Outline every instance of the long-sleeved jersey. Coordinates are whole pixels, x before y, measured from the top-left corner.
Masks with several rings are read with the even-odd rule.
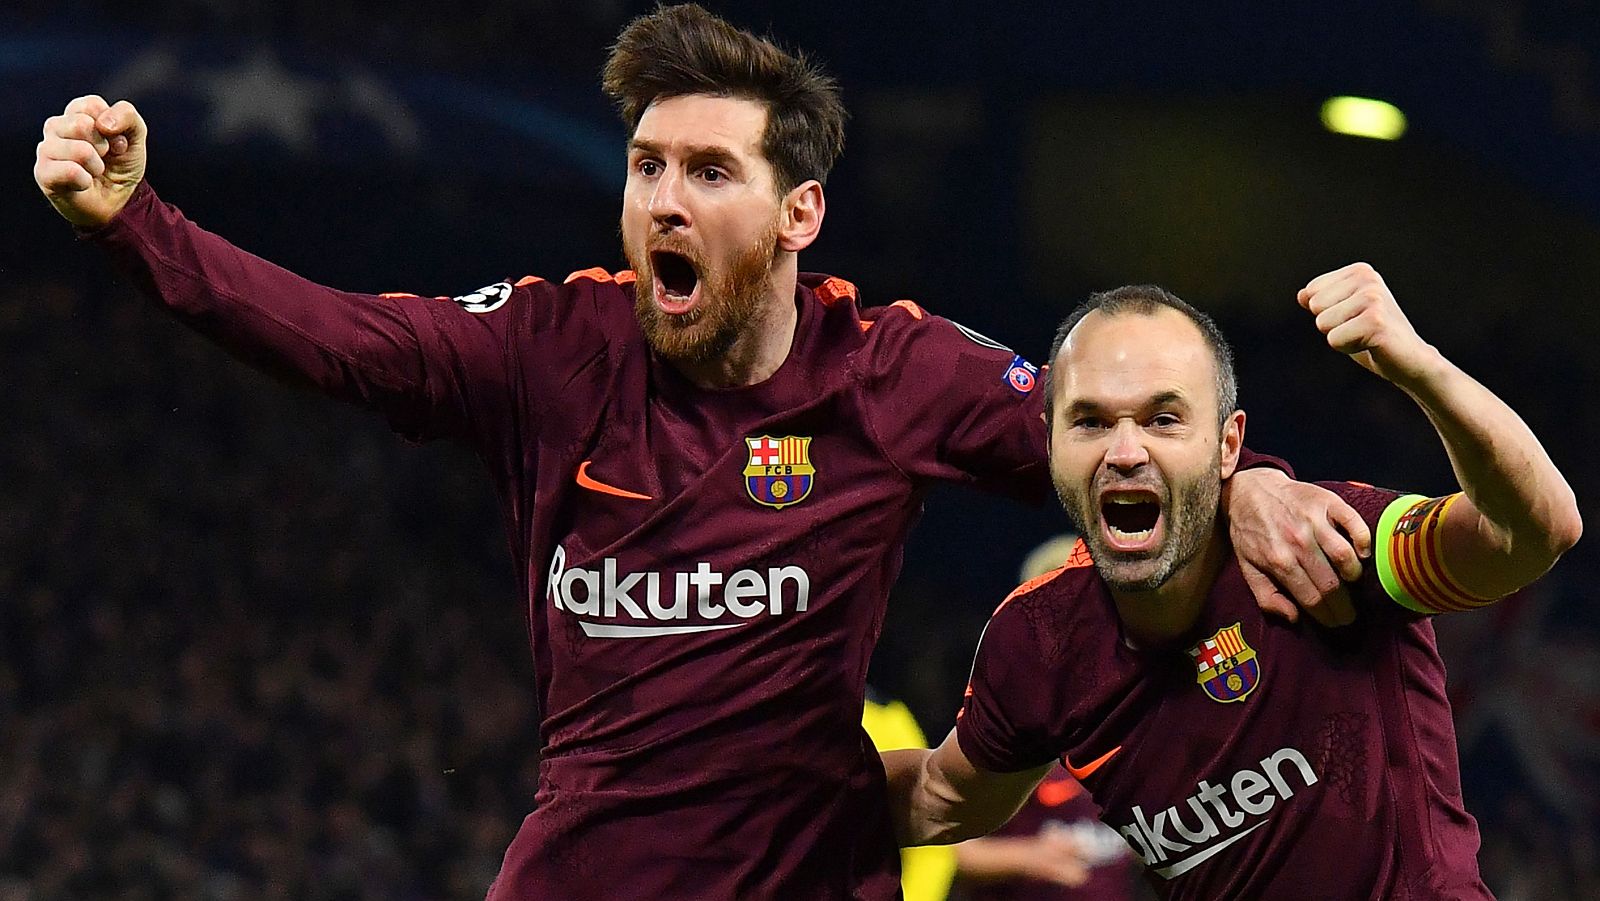
[[[696,387],[649,351],[633,314],[632,274],[589,270],[555,281],[529,277],[453,298],[353,294],[315,285],[204,232],[142,185],[119,217],[92,236],[128,274],[180,318],[255,364],[375,409],[411,439],[455,438],[475,448],[494,482],[526,604],[543,738],[536,804],[509,849],[490,898],[632,899],[688,898],[890,898],[898,896],[897,858],[876,756],[859,727],[866,669],[924,488],[941,481],[973,482],[1011,494],[1048,496],[1038,371],[1009,349],[906,301],[864,313],[849,282],[803,275],[794,297],[799,317],[791,353],[776,373],[759,385],[720,391]]]

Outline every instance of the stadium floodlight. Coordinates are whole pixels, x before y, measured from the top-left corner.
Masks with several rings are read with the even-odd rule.
[[[1321,118],[1324,125],[1334,133],[1384,140],[1396,140],[1406,131],[1406,116],[1394,105],[1380,100],[1348,96],[1337,96],[1325,101],[1321,109]]]

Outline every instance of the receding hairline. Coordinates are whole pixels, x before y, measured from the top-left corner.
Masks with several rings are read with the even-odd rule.
[[[1099,307],[1088,311],[1072,326],[1058,351],[1057,359],[1072,345],[1080,328],[1097,316],[1102,319],[1125,318],[1137,316],[1148,318],[1155,318],[1164,314],[1170,314],[1183,320],[1189,326],[1192,333],[1200,342],[1200,347],[1215,361],[1211,351],[1209,338],[1201,325],[1191,316],[1177,308],[1157,302],[1151,302],[1147,305],[1137,304],[1127,304],[1113,308]],[[1052,360],[1050,364],[1054,365],[1058,360]]]
[[[1194,348],[1203,356],[1210,371],[1209,386],[1214,396],[1211,400],[1220,405],[1220,390],[1221,367],[1209,338],[1200,323],[1180,309],[1159,303],[1147,305],[1133,304],[1109,309],[1102,307],[1088,311],[1072,326],[1054,358],[1049,361],[1053,373],[1059,373],[1063,358],[1076,343],[1081,328],[1097,316],[1106,321],[1121,318],[1141,317],[1153,319],[1166,313],[1179,318],[1186,324],[1195,343]],[[1141,402],[1157,402],[1174,392],[1161,390]],[[1051,378],[1052,396],[1063,390],[1061,378]],[[1060,410],[1069,409],[1075,405],[1060,406],[1058,398],[1051,396],[1052,408]]]

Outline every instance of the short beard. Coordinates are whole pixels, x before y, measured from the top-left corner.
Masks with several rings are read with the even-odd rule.
[[[625,245],[624,251],[637,277],[635,284],[635,314],[647,343],[660,356],[674,363],[693,365],[707,364],[727,354],[750,326],[762,305],[776,257],[777,229],[777,222],[724,268],[712,273],[701,259],[671,245],[661,248],[677,252],[689,259],[700,278],[701,299],[694,309],[679,316],[665,313],[654,303],[654,277],[648,252]]]
[[[1166,517],[1166,539],[1154,558],[1129,557],[1109,547],[1101,531],[1099,512],[1092,500],[1093,491],[1084,492],[1057,483],[1057,494],[1067,514],[1088,546],[1099,574],[1115,590],[1128,593],[1144,593],[1160,588],[1175,574],[1199,555],[1210,539],[1219,509],[1221,484],[1215,473],[1220,472],[1221,448],[1219,444],[1213,467],[1198,478],[1165,486],[1169,495],[1163,511]],[[1129,564],[1154,563],[1153,569],[1137,577],[1129,577],[1124,573]]]

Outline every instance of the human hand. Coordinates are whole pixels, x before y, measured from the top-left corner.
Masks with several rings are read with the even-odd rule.
[[[1421,338],[1400,308],[1396,299],[1377,271],[1368,264],[1357,262],[1317,277],[1297,293],[1297,302],[1316,317],[1316,326],[1326,337],[1331,347],[1350,356],[1367,369],[1402,387],[1426,376],[1442,360],[1437,351]]]
[[[79,227],[92,228],[106,225],[121,210],[145,175],[147,152],[147,127],[135,107],[126,100],[109,106],[98,94],[75,98],[60,115],[45,120],[42,139],[37,146],[34,177],[43,194],[64,218]]]
[[[1025,875],[1035,879],[1068,887],[1079,887],[1088,881],[1090,869],[1086,850],[1078,840],[1064,830],[1047,829],[1034,836],[1017,839],[1019,855],[1024,862]]]
[[[1226,482],[1229,532],[1243,575],[1260,608],[1295,623],[1302,608],[1324,626],[1340,626],[1354,621],[1356,608],[1342,582],[1358,580],[1362,571],[1361,558],[1371,556],[1371,531],[1357,512],[1338,495],[1316,485],[1295,481],[1279,470],[1263,467],[1238,471]]]

